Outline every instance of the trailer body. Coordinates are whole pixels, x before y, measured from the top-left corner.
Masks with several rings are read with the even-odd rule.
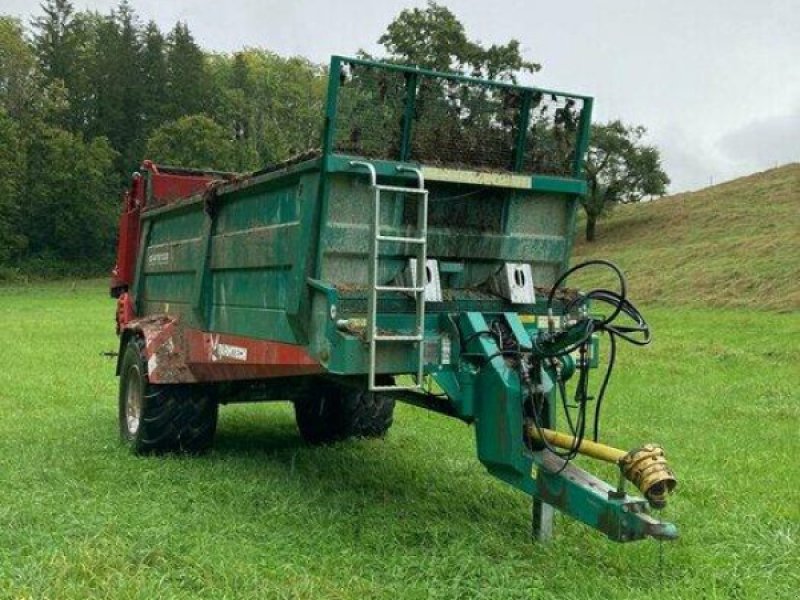
[[[587,191],[582,171],[589,134],[592,98],[342,57],[332,58],[321,149],[247,175],[190,170],[144,163],[125,199],[112,292],[118,299],[117,319],[122,349],[134,338],[141,339],[149,385],[260,390],[263,398],[277,399],[312,393],[315,385],[331,381],[412,402],[475,424],[478,456],[490,473],[621,541],[647,537],[674,538],[674,528],[647,516],[646,503],[594,478],[530,442],[523,400],[530,389],[519,379],[519,358],[552,323],[546,304],[547,293],[568,266],[579,198]],[[567,360],[542,368],[540,386],[550,395]],[[593,355],[576,366],[588,370],[597,360],[597,339],[592,340]],[[554,405],[546,406],[546,425],[554,426]]]

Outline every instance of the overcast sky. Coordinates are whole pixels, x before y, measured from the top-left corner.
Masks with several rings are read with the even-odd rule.
[[[596,120],[619,119],[648,126],[651,141],[662,149],[666,169],[673,180],[671,192],[692,189],[789,162],[800,161],[800,2],[794,0],[573,0],[569,2],[526,0],[442,0],[465,24],[469,37],[488,43],[519,39],[527,58],[544,64],[532,82],[541,86],[594,95]],[[142,20],[153,19],[166,30],[178,20],[186,21],[201,46],[218,51],[232,51],[245,46],[264,47],[285,55],[298,54],[325,63],[331,54],[350,54],[361,48],[378,52],[377,39],[394,16],[405,7],[425,4],[420,0],[222,0],[130,0]],[[17,15],[26,21],[39,10],[37,0],[0,0],[0,13]],[[74,6],[107,12],[117,0],[74,0]]]

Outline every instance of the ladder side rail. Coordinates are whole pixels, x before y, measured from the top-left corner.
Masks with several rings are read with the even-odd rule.
[[[369,357],[368,384],[371,391],[376,387],[376,359],[378,338],[377,313],[378,288],[380,229],[380,199],[381,191],[377,186],[373,186],[374,194],[374,207],[372,228],[369,276],[370,283],[368,321],[369,331]]]
[[[377,296],[377,286],[379,251],[380,215],[380,189],[377,183],[377,173],[374,165],[365,161],[350,161],[350,166],[365,168],[368,172],[370,179],[370,186],[373,193],[373,218],[371,224],[370,265],[368,269],[368,275],[370,288],[368,305],[367,324],[367,332],[369,348],[368,379],[368,387],[371,391],[375,386],[376,372]]]
[[[416,313],[415,319],[416,335],[420,338],[417,344],[417,369],[416,382],[418,388],[422,388],[424,373],[424,357],[425,345],[424,341],[425,323],[425,287],[427,280],[427,237],[428,193],[424,185],[424,175],[419,168],[398,166],[398,171],[404,171],[414,173],[417,177],[418,184],[417,188],[420,196],[417,200],[417,220],[415,237],[423,241],[417,248],[416,258],[417,262],[415,287],[422,289],[414,293]]]

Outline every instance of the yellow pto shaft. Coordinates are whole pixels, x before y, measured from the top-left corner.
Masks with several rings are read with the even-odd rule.
[[[626,452],[603,444],[584,439],[577,450],[581,454],[600,460],[611,463],[616,464],[626,455]],[[541,441],[541,437],[551,445],[563,449],[572,449],[576,439],[573,436],[560,432],[544,428],[538,429],[534,426],[529,427],[529,434],[534,440]]]
[[[636,486],[654,508],[663,508],[667,502],[667,495],[675,489],[677,481],[667,462],[663,449],[656,444],[648,444],[628,452],[603,444],[583,439],[577,449],[578,453],[593,458],[618,465],[624,477]],[[567,434],[544,428],[530,426],[527,431],[533,440],[544,441],[553,446],[571,451],[576,443],[576,438]]]

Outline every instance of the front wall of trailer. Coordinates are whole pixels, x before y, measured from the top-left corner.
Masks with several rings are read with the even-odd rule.
[[[443,287],[468,288],[480,286],[506,262],[532,262],[536,286],[549,286],[567,262],[575,207],[574,196],[469,184],[428,181],[425,186],[430,190],[428,226],[428,257],[456,265],[458,276],[443,278]],[[346,288],[366,288],[369,280],[368,274],[371,237],[370,225],[373,219],[374,193],[366,176],[360,173],[335,173],[330,176],[328,211],[321,230],[321,259],[319,279]],[[404,200],[396,194],[383,194],[381,200],[382,233],[401,236],[413,236],[416,211],[413,198],[407,196]],[[406,265],[406,260],[414,255],[413,247],[401,244],[383,244],[381,248],[379,283],[391,282]]]

